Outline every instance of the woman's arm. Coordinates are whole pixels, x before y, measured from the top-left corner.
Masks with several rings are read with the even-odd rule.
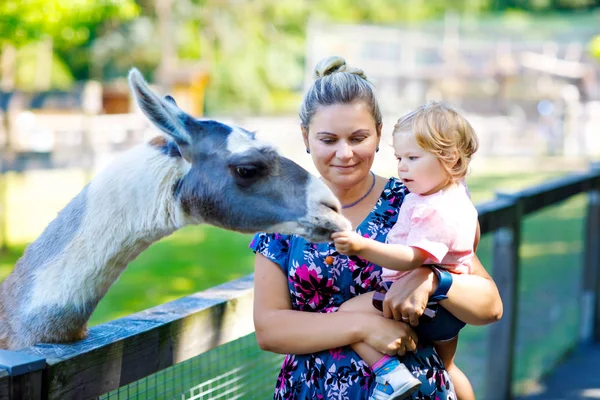
[[[448,293],[448,299],[439,302],[454,315],[462,321],[472,325],[483,325],[495,322],[501,319],[503,312],[503,305],[496,284],[481,263],[476,254],[474,254],[472,262],[473,271],[471,275],[457,275],[453,277],[453,283]],[[476,228],[476,234],[474,244],[474,251],[477,250],[480,239],[480,226],[478,221]]]
[[[404,354],[404,350],[413,351],[416,347],[416,335],[406,324],[383,318],[374,314],[345,312],[323,313],[292,311],[287,279],[277,264],[257,253],[255,266],[254,287],[254,321],[257,341],[261,349],[281,354],[306,354],[344,346],[363,341],[385,354]]]
[[[502,302],[496,285],[475,254],[472,261],[473,271],[472,275],[459,275],[453,274],[453,282],[447,294],[449,298],[439,302],[454,315],[466,323],[473,325],[483,325],[498,321],[502,317],[503,309]],[[423,314],[428,299],[437,289],[438,282],[435,274],[429,267],[422,267],[413,271],[402,279],[394,283],[387,294],[384,303],[384,315],[389,318],[410,320],[411,325],[417,326],[419,317]],[[479,242],[480,234],[479,224],[477,224],[477,231],[474,246],[475,250]]]
[[[440,302],[445,308],[462,321],[472,325],[483,325],[498,321],[502,317],[503,311],[503,305],[496,285],[479,260],[477,256],[473,256],[473,272],[470,276],[465,274],[459,275],[453,275],[453,282],[448,293],[448,299],[444,300]]]

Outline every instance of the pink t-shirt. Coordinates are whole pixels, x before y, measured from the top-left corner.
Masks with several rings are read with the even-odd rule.
[[[390,231],[387,237],[387,243],[394,244],[400,244],[419,248],[429,253],[429,257],[423,264],[437,264],[455,273],[471,273],[473,249],[477,223],[477,212],[464,185],[460,184],[430,195],[424,196],[412,193],[406,196],[400,209],[397,222]],[[382,276],[384,280],[396,280],[409,272],[392,270],[383,268]]]

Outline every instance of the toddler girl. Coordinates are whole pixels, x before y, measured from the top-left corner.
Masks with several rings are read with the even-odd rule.
[[[459,331],[465,324],[436,303],[444,298],[451,284],[451,274],[467,274],[471,272],[471,261],[477,226],[477,212],[470,199],[464,183],[470,159],[478,146],[476,134],[467,120],[443,102],[431,102],[400,118],[394,129],[393,142],[398,164],[399,177],[410,191],[400,209],[397,222],[389,233],[385,244],[361,236],[353,231],[336,232],[332,235],[337,251],[343,254],[359,256],[383,267],[381,288],[377,291],[356,297],[342,304],[341,311],[381,312],[383,299],[391,284],[422,265],[430,266],[440,278],[438,288],[432,297],[424,315],[417,321],[410,321],[406,315],[401,318],[406,322],[411,322],[420,340],[431,340],[449,372],[460,400],[474,400],[473,390],[467,378],[453,363]],[[371,398],[377,400],[406,398],[419,388],[420,382],[396,358],[383,355],[365,343],[358,343],[352,347],[371,367],[376,376],[377,385]]]

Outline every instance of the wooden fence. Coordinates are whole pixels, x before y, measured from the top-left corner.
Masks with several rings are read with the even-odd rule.
[[[0,351],[0,399],[85,399],[97,397],[253,332],[252,310],[253,292],[253,276],[248,276],[160,306],[91,328],[87,339],[72,345],[57,345],[41,344],[15,352]],[[589,171],[569,176],[511,194],[501,194],[494,200],[478,206],[482,234],[494,234],[492,274],[499,288],[504,304],[504,316],[501,321],[490,326],[489,341],[494,357],[488,357],[486,365],[485,400],[506,400],[512,397],[511,391],[515,345],[517,292],[519,269],[519,251],[522,221],[524,216],[567,199],[574,195],[587,192],[589,199],[586,220],[583,281],[581,288],[581,341],[600,340],[600,185],[600,165],[593,165]]]

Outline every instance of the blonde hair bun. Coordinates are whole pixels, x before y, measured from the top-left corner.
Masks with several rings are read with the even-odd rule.
[[[374,89],[372,83],[368,81],[366,76],[362,70],[355,68],[348,67],[344,58],[337,56],[330,56],[321,60],[313,70],[314,80],[303,96],[303,100],[299,111],[299,115],[303,128],[307,130],[312,119],[319,107],[337,104],[349,104],[355,101],[363,101],[367,106],[378,128],[381,124],[382,118],[380,109],[374,94]]]
[[[316,66],[314,71],[313,78],[316,79],[320,79],[338,72],[344,72],[356,75],[360,77],[365,80],[367,80],[367,77],[363,70],[356,68],[350,67],[346,64],[346,60],[344,58],[337,56],[331,56],[321,60]]]

